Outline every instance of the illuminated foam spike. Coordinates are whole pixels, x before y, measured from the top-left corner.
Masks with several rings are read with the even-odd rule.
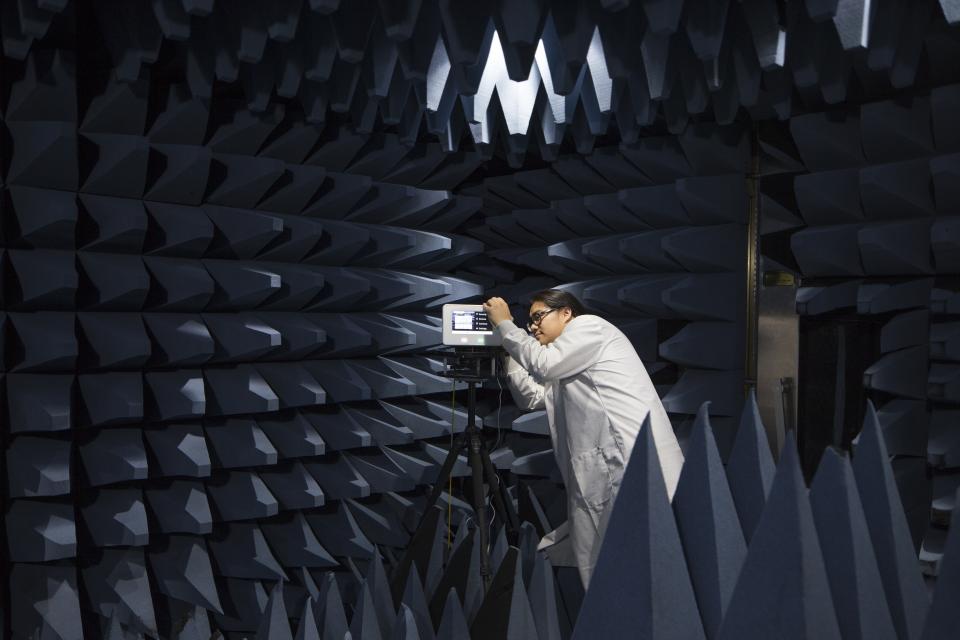
[[[830,448],[825,451],[811,487],[810,500],[830,583],[839,625],[844,637],[881,638],[894,638],[895,633],[881,583],[879,570],[849,460]]]
[[[146,511],[141,491],[133,489],[102,489],[96,492],[93,502],[81,510],[86,529],[94,543],[99,547],[116,546],[145,546],[149,541],[149,530]]]
[[[286,579],[286,575],[270,548],[261,530],[256,524],[244,523],[230,523],[226,528],[226,536],[221,539],[209,539],[210,550],[216,561],[219,570],[217,574],[225,577],[267,580]]]
[[[432,460],[426,460],[418,456],[405,451],[394,450],[389,447],[383,447],[382,451],[391,462],[403,470],[404,475],[417,484],[424,484],[429,482],[431,478],[435,478],[439,468]]]
[[[372,435],[378,445],[397,445],[409,443],[415,439],[413,431],[395,420],[392,415],[383,409],[376,409],[372,407],[347,407],[346,411],[360,426]]]
[[[406,578],[406,583],[401,600],[401,607],[408,611],[418,637],[422,640],[433,640],[435,636],[434,628],[415,561],[411,566]]]
[[[80,640],[84,638],[76,573],[76,569],[71,566],[14,563],[11,567],[10,578],[18,587],[10,591],[11,606],[9,623],[17,636],[27,637],[38,634],[60,640]]]
[[[314,611],[317,604],[312,595],[304,603],[295,634],[295,640],[321,640],[320,628],[317,623],[317,619]]]
[[[768,442],[765,429],[760,418],[755,393],[752,389],[744,405],[739,426],[727,464],[727,478],[745,539],[749,543],[758,524],[766,502],[775,471],[775,466]]]
[[[227,604],[222,614],[213,616],[215,625],[220,632],[241,632],[252,633],[258,628],[268,601],[269,595],[262,581],[249,579],[223,578],[218,583]],[[271,578],[267,582],[272,583],[276,580]]]
[[[323,630],[323,640],[338,640],[348,633],[347,621],[338,585],[332,572],[326,572],[320,581],[320,592],[316,602],[315,614]]]
[[[321,544],[331,554],[341,557],[369,557],[373,550],[373,544],[360,527],[350,510],[346,506],[346,502],[336,502],[330,504],[328,509],[309,513],[305,516]]]
[[[215,352],[215,343],[203,318],[200,314],[148,313],[142,316],[154,344],[153,359],[159,364],[170,366],[201,364],[211,359]]]
[[[210,404],[205,408],[210,415],[232,415],[279,410],[279,399],[273,390],[252,365],[239,365],[234,368],[224,369],[207,368],[204,372],[204,378],[209,390]]]
[[[311,406],[325,403],[327,394],[313,376],[304,368],[295,363],[276,363],[268,364],[264,363],[256,366],[257,371],[263,376],[267,383],[280,399],[280,408]]]
[[[295,512],[291,517],[278,521],[273,521],[260,525],[263,533],[271,547],[275,552],[281,564],[290,567],[328,568],[338,566],[337,562],[320,543],[304,516],[299,512]]]
[[[160,429],[146,429],[143,433],[163,476],[190,476],[202,478],[210,475],[210,455],[207,448],[207,442],[199,424],[169,424]]]
[[[387,547],[404,548],[410,543],[410,536],[405,527],[395,512],[393,506],[385,501],[375,503],[365,504],[348,498],[347,504],[355,520],[360,526],[369,540],[373,543]]]
[[[376,450],[368,452],[360,452],[344,453],[343,455],[363,478],[367,481],[371,488],[371,493],[383,493],[389,491],[408,491],[414,489],[414,484],[403,472],[402,468],[392,462],[391,458]]]
[[[259,471],[260,477],[276,497],[282,509],[306,509],[323,506],[325,500],[323,492],[319,485],[316,481],[298,461],[291,466],[281,466]]]
[[[161,533],[186,533],[200,535],[212,533],[213,521],[207,496],[203,486],[200,482],[187,480],[176,480],[161,488],[146,489],[144,493],[150,510]]]
[[[384,632],[381,630],[377,614],[377,609],[366,580],[362,580],[359,587],[359,593],[350,626],[350,637],[363,638],[370,638],[374,640],[378,640],[384,637]]]
[[[258,423],[276,448],[280,458],[293,458],[310,457],[324,454],[326,450],[326,443],[310,422],[299,412],[285,412],[258,418]]]
[[[213,241],[206,251],[207,257],[238,258],[253,258],[272,242],[281,237],[284,228],[282,218],[254,211],[242,209],[205,205],[202,211],[213,223],[215,231]]]
[[[288,616],[283,597],[283,580],[278,580],[271,590],[255,637],[267,640],[293,640],[293,636],[289,625]]]
[[[708,412],[709,404],[700,407],[693,429],[693,435],[685,452],[685,462],[673,503],[679,534],[684,547],[700,611],[708,637],[714,637],[718,630],[747,550],[743,535],[709,421]]]
[[[470,569],[472,550],[476,536],[475,529],[471,529],[461,544],[454,549],[439,581],[434,590],[430,605],[431,617],[438,629],[438,637],[443,637],[443,623],[441,617],[445,617],[450,597],[449,593],[453,592],[460,606],[460,614],[466,626],[466,616],[459,601],[465,597],[467,581],[467,575]]]
[[[218,592],[214,582],[214,576],[204,540],[199,537],[183,535],[173,535],[168,538],[167,544],[149,554],[150,563],[159,591],[167,596],[218,612],[222,611]]]
[[[308,307],[318,300],[322,299],[327,278],[322,268],[310,267],[280,263],[264,263],[257,263],[267,268],[280,279],[280,285],[278,289],[272,292],[266,300],[258,305],[264,309],[294,311]]]
[[[888,448],[892,455],[910,455],[920,457],[927,457],[927,452],[929,435],[927,426],[930,421],[930,417],[923,402],[902,398],[895,398],[881,407],[877,412]]]
[[[933,601],[925,622],[922,639],[931,640],[935,638],[948,636],[956,622],[957,614],[956,607],[952,606],[960,584],[958,580],[958,559],[960,559],[960,545],[956,542],[960,536],[960,509],[953,508],[950,525],[939,568],[936,587],[933,594]]]
[[[317,481],[323,490],[325,496],[329,499],[361,498],[371,495],[371,486],[344,456],[338,455],[304,464],[308,471]]]
[[[227,522],[270,517],[277,514],[279,509],[278,502],[262,480],[255,473],[248,471],[231,471],[222,474],[207,483],[208,495],[214,506],[217,519]]]
[[[328,324],[328,317],[323,316],[289,313],[265,313],[254,316],[267,323],[281,334],[280,344],[272,348],[270,359],[281,360],[301,360],[327,347],[328,337],[325,328]]]
[[[672,608],[677,611],[697,612],[697,607],[684,558],[680,540],[670,508],[648,420],[635,446],[609,520],[594,572],[573,633],[573,638],[601,635],[617,635],[630,629],[642,629],[653,637],[661,634],[680,635],[693,638],[704,637],[699,615],[672,615],[665,618],[653,617],[649,613],[651,607]],[[618,585],[635,584],[635,589],[623,590]],[[635,548],[624,558],[623,548]],[[650,557],[660,558],[656,563],[650,564]],[[660,620],[671,621],[661,627]]]
[[[719,632],[719,638],[786,633],[828,638],[840,638],[834,606],[831,600],[826,570],[794,443],[791,439],[785,446],[770,492],[769,499],[750,542],[748,553]],[[785,609],[781,597],[786,591],[794,594],[790,601],[803,606]],[[793,531],[786,549],[783,531]],[[769,605],[759,609],[754,605],[759,601],[769,601]]]
[[[260,251],[258,258],[288,262],[299,262],[314,249],[321,240],[324,228],[323,224],[316,220],[290,215],[283,215],[275,214],[270,216],[282,221],[282,233],[274,237],[271,242]]]
[[[279,331],[269,324],[268,317],[259,315],[212,313],[202,315],[202,321],[213,338],[215,349],[213,360],[219,362],[248,362],[273,353],[280,344],[282,339]],[[181,328],[180,333],[186,332]]]
[[[929,604],[929,599],[920,575],[902,504],[887,454],[886,448],[872,404],[868,404],[867,411],[853,462],[853,469],[878,565],[887,603],[897,634],[904,637],[919,637]]]
[[[860,254],[866,273],[870,275],[922,275],[934,273],[930,260],[931,248],[931,225],[929,221],[921,220],[909,220],[865,226],[859,232]]]
[[[150,584],[146,569],[146,563],[143,551],[134,549],[105,550],[99,561],[83,569],[82,576],[85,588],[98,614],[123,623],[131,631],[142,634],[156,635],[158,631]]]
[[[393,368],[388,366],[378,359],[359,359],[349,361],[349,367],[355,371],[370,387],[374,397],[381,398],[412,395],[417,389],[415,384]]]
[[[339,402],[370,399],[375,395],[369,383],[352,367],[345,360],[330,360],[328,361],[305,361],[301,363],[326,392],[328,401]],[[321,434],[326,438],[330,434],[326,433],[321,429],[321,425],[315,423],[314,426],[321,430]],[[329,438],[330,445],[335,447]]]
[[[126,429],[111,428],[101,430],[88,442],[79,447],[80,455],[90,486],[98,486],[120,482],[146,479],[148,474],[148,463],[140,429]]]
[[[15,562],[46,562],[76,556],[77,544],[75,517],[69,504],[28,500],[16,500],[12,502],[6,517],[6,532],[10,539],[9,548],[11,560]]]
[[[207,421],[204,426],[206,437],[212,448],[218,468],[230,468],[273,465],[277,463],[277,451],[254,420],[247,418],[234,418],[221,421]]]

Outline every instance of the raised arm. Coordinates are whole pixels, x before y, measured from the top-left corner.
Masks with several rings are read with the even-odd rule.
[[[511,395],[519,408],[526,410],[533,410],[545,408],[544,393],[544,387],[533,379],[525,369],[508,355],[505,359],[505,370]]]
[[[498,324],[497,329],[501,334],[504,348],[518,364],[540,382],[562,379],[578,374],[598,361],[604,340],[602,328],[594,316],[581,316],[572,320],[559,337],[548,345],[542,345],[534,338],[518,327],[510,320],[504,320]]]

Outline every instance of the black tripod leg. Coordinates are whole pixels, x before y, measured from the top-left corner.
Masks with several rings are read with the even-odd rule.
[[[460,453],[466,444],[466,432],[461,432],[454,441],[441,468],[424,509],[422,519],[426,514],[436,503],[446,486],[446,481],[450,476],[454,465]]]
[[[405,581],[407,572],[410,566],[412,551],[423,536],[427,536],[433,533],[432,529],[423,527],[430,516],[432,510],[444,489],[456,461],[467,442],[467,434],[465,430],[456,437],[440,470],[415,531],[414,535],[397,568],[397,572],[394,577],[394,581]],[[397,595],[394,591],[395,600]]]
[[[489,587],[491,579],[489,563],[489,534],[485,498],[484,481],[483,483],[484,470],[481,452],[481,442],[478,430],[468,428],[469,436],[469,460],[472,474],[473,494],[473,505],[480,537],[480,568],[485,590]]]
[[[484,471],[492,489],[492,499],[495,512],[502,520],[507,528],[508,537],[511,544],[516,544],[519,536],[519,519],[506,486],[498,475],[487,450],[485,448],[480,452]]]

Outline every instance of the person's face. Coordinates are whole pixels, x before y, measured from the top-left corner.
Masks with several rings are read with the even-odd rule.
[[[538,301],[531,305],[529,312],[530,318],[539,318],[538,322],[530,327],[533,336],[543,345],[547,345],[556,339],[563,331],[566,325],[572,317],[572,311],[567,307],[553,310],[542,302]]]

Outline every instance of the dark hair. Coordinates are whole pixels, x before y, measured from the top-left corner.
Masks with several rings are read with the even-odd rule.
[[[587,313],[585,308],[578,298],[569,292],[557,289],[549,289],[538,292],[531,297],[531,304],[535,302],[540,302],[553,309],[570,308],[573,317]]]

